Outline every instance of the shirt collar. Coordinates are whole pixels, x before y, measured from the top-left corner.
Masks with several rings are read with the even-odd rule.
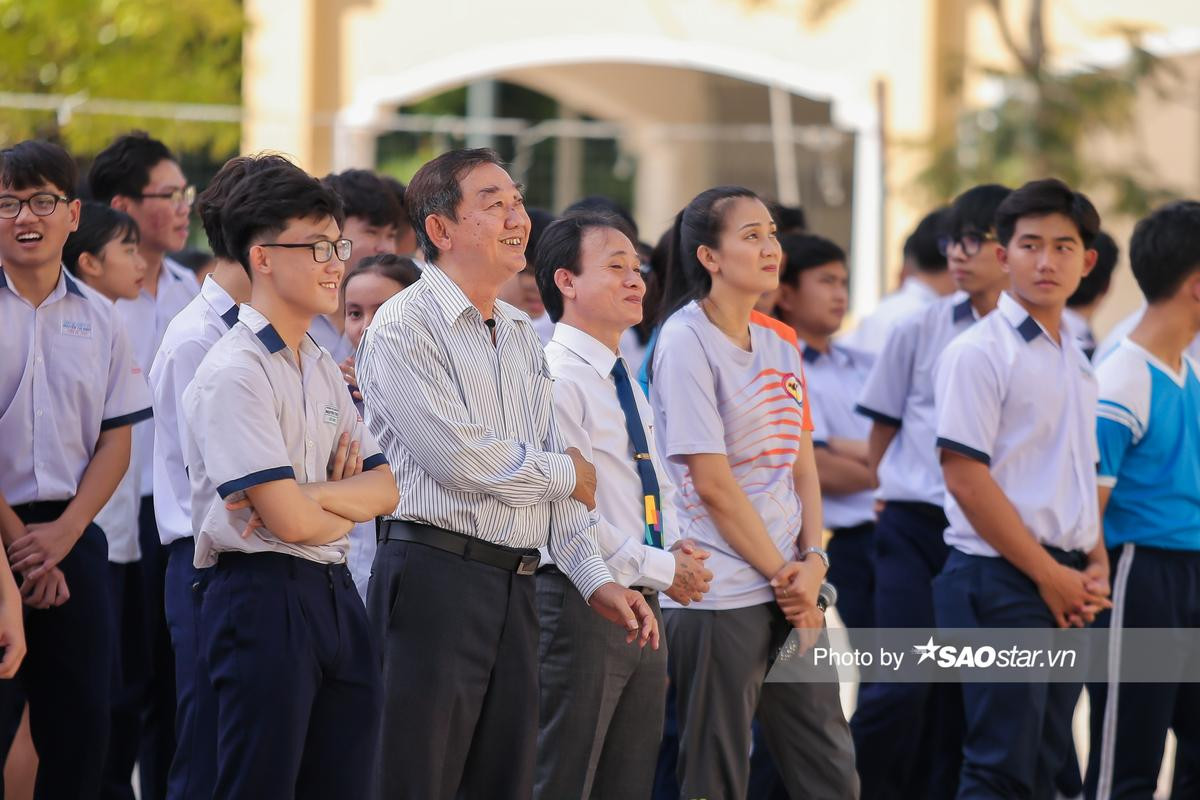
[[[224,288],[209,275],[205,277],[204,281],[201,287],[201,294],[210,307],[219,315],[229,329],[238,321],[239,315],[238,306]]]
[[[247,303],[238,307],[238,320],[244,324],[253,332],[269,353],[274,354],[287,348],[286,344],[268,319]],[[301,352],[305,355],[312,355],[311,348],[316,348],[319,354],[319,347],[307,332],[302,339],[300,345]]]
[[[968,320],[977,321],[979,317],[972,304],[968,296],[952,306],[952,319],[954,323],[959,323]]]
[[[421,275],[421,279],[427,282],[448,326],[452,325],[465,314],[472,312],[482,319],[482,315],[469,300],[460,287],[434,263],[428,263]],[[493,308],[493,315],[499,326],[511,321],[501,302],[497,301]]]
[[[904,280],[901,286],[901,292],[907,294],[925,301],[935,300],[938,296],[937,292],[915,276],[910,276]]]
[[[608,378],[613,368],[617,355],[594,337],[579,329],[561,322],[556,327],[551,341],[556,342],[576,355],[595,369],[602,378]]]
[[[194,280],[193,273],[185,267],[169,257],[164,257],[162,271],[169,275],[173,280],[182,282],[189,277]]]
[[[44,304],[61,298],[68,292],[86,300],[86,296],[77,283],[69,274],[65,267],[60,266],[60,277],[55,287],[43,303]],[[0,265],[0,288],[7,288],[14,294],[18,294],[14,289],[10,288],[3,267]]]
[[[1027,343],[1031,342],[1044,332],[1041,325],[1006,291],[1001,293],[998,304],[997,309],[1008,322],[1022,337]]]

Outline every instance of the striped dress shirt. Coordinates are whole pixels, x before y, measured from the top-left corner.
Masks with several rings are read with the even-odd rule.
[[[564,453],[552,410],[551,380],[540,341],[527,315],[498,300],[494,308],[495,342],[482,316],[448,275],[430,264],[417,283],[383,304],[363,338],[355,365],[364,401],[366,422],[393,467],[401,497],[394,518],[427,524],[510,547],[536,548],[548,545],[557,566],[567,574],[585,598],[612,578],[596,545],[594,530],[598,516],[570,497],[576,478],[572,461]]]

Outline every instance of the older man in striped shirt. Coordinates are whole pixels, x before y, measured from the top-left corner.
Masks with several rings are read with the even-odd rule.
[[[450,151],[420,168],[407,189],[406,205],[429,264],[418,283],[382,305],[362,342],[358,363],[368,425],[394,466],[402,498],[393,516],[383,521],[368,596],[369,612],[382,641],[386,694],[380,767],[383,797],[434,799],[455,797],[528,798],[532,790],[538,717],[537,654],[538,627],[533,576],[539,561],[538,547],[548,544],[556,562],[597,612],[628,630],[627,640],[658,647],[657,621],[641,594],[614,583],[594,541],[595,471],[576,449],[562,450],[551,407],[551,383],[538,337],[525,313],[496,299],[500,286],[526,266],[524,250],[530,224],[521,192],[490,149]]]

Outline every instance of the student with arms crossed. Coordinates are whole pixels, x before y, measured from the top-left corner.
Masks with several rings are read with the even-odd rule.
[[[1096,384],[1089,361],[1062,325],[1062,309],[1097,257],[1090,245],[1100,226],[1099,216],[1089,199],[1055,179],[1030,182],[1007,197],[996,211],[997,254],[1010,275],[1011,289],[1001,295],[996,310],[948,345],[936,372],[937,437],[948,495],[946,541],[952,548],[942,573],[933,581],[936,622],[940,628],[1051,628],[1087,625],[1108,605],[1108,560],[1101,537],[1095,491],[1097,452],[1095,429]],[[1070,742],[1070,723],[1079,688],[1076,683],[963,683],[966,726],[958,798],[1051,797]]]
[[[335,361],[306,333],[316,315],[335,313],[349,242],[340,236],[342,212],[338,196],[286,161],[246,176],[227,195],[221,215],[223,241],[251,274],[251,300],[239,307],[237,323],[208,352],[182,398],[187,434],[183,452],[191,484],[196,567],[216,566],[206,581],[200,617],[201,640],[216,701],[216,797],[228,798],[368,796],[381,697],[377,652],[368,629],[365,612],[345,563],[350,528],[394,507],[398,495],[385,459],[360,421]],[[347,437],[355,444],[344,462],[336,459]]]

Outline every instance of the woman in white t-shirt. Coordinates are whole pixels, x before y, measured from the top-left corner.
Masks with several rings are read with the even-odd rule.
[[[811,417],[795,332],[753,309],[757,299],[778,287],[782,255],[769,210],[753,192],[739,187],[718,187],[699,194],[676,218],[666,273],[661,329],[651,356],[651,394],[658,445],[678,490],[676,503],[664,512],[676,515],[681,537],[693,539],[711,553],[712,587],[704,599],[685,608],[662,602],[680,730],[679,775],[681,797],[744,798],[749,780],[750,721],[757,715],[790,797],[857,798],[852,740],[834,683],[764,683],[773,653],[793,626],[810,645],[824,626],[816,598],[827,568],[826,555],[819,547],[822,525],[820,494],[813,453]]]

